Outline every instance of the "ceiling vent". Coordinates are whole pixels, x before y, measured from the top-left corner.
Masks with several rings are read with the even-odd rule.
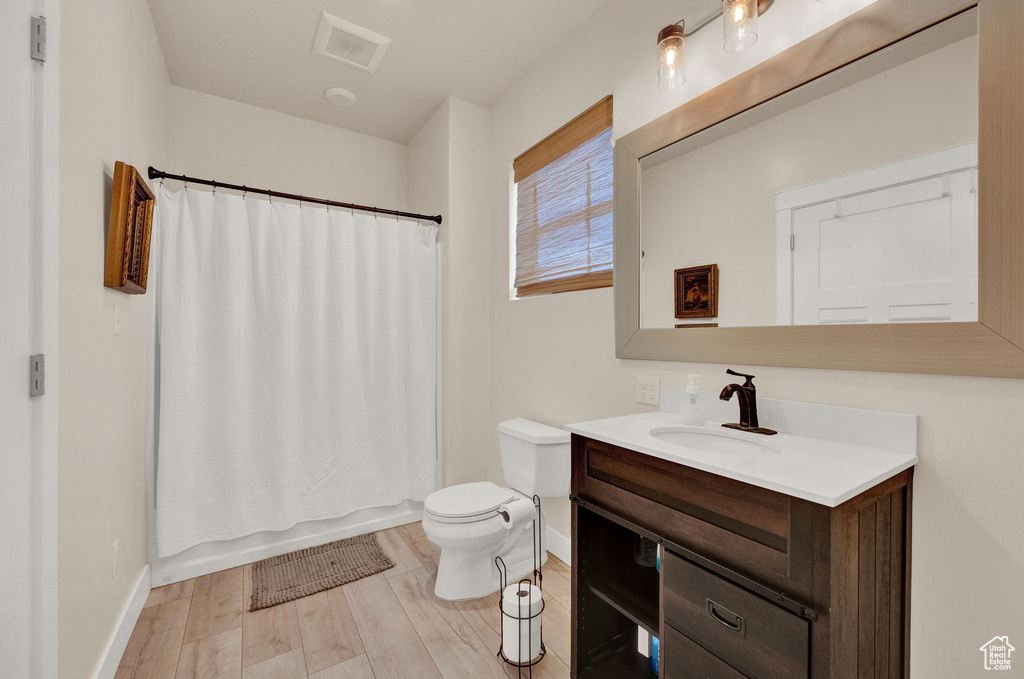
[[[371,73],[375,72],[391,40],[374,32],[324,12],[321,18],[314,45],[313,52],[336,60]]]

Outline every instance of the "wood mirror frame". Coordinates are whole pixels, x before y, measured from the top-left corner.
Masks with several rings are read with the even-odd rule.
[[[1024,24],[1024,0],[878,0],[871,5],[616,141],[615,147],[614,276],[616,354],[619,358],[917,373],[1024,377],[1024,45],[1017,28]],[[978,7],[979,77],[979,322],[665,329],[640,329],[639,296],[639,159],[807,83],[974,7]]]

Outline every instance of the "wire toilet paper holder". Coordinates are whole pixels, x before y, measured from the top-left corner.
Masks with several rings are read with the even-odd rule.
[[[540,638],[539,653],[536,657],[524,662],[517,662],[509,659],[504,652],[504,620],[506,616],[516,621],[521,632],[525,621],[527,621],[527,648],[532,650],[533,632],[532,620],[541,616],[546,605],[543,596],[541,561],[541,535],[539,529],[541,521],[541,502],[539,495],[534,495],[532,499],[535,509],[535,516],[532,527],[533,535],[533,570],[531,574],[519,580],[518,585],[536,586],[541,593],[541,601],[539,610],[531,615],[529,597],[520,596],[518,606],[517,615],[509,615],[504,609],[502,600],[505,588],[509,585],[507,567],[501,556],[494,558],[499,577],[499,599],[498,603],[500,624],[499,629],[499,648],[496,655],[505,663],[518,668],[518,678],[524,677],[523,671],[525,667],[529,671],[526,676],[532,679],[532,668],[546,655],[546,648],[543,641],[543,621],[541,617],[538,634]],[[522,638],[517,640],[522,649]],[[526,601],[524,610],[524,598]]]

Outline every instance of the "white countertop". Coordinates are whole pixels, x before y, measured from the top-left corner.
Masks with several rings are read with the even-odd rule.
[[[915,465],[918,461],[917,455],[878,448],[781,432],[773,436],[746,434],[732,430],[724,430],[729,436],[757,442],[775,448],[778,452],[741,455],[714,453],[662,441],[651,435],[651,429],[681,424],[678,415],[668,412],[653,412],[571,424],[564,427],[571,432],[658,458],[831,507],[837,506],[885,480]],[[722,432],[721,422],[708,421],[706,428]],[[771,427],[772,423],[762,418],[762,425]]]

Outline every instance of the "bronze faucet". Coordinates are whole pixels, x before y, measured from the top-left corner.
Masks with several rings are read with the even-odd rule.
[[[733,383],[726,386],[720,394],[720,400],[729,401],[735,392],[739,403],[740,413],[740,422],[723,424],[722,426],[747,432],[765,435],[774,435],[778,433],[774,430],[759,427],[757,411],[756,389],[752,382],[754,376],[736,372],[731,369],[727,369],[727,374],[746,378],[745,384],[741,385]]]

